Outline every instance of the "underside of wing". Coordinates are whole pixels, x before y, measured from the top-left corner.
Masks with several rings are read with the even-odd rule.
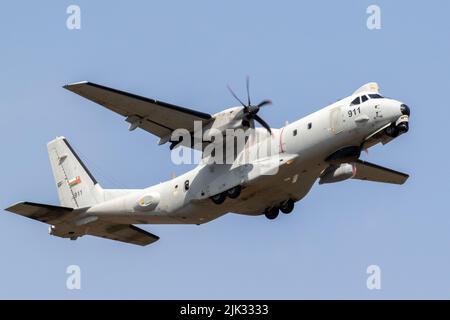
[[[55,236],[73,239],[86,235],[90,235],[118,241],[144,246],[159,240],[159,237],[133,225],[109,223],[109,222],[98,220],[94,216],[91,222],[88,220],[92,217],[80,216],[74,209],[70,208],[51,205],[28,202],[20,202],[6,209],[7,211],[32,219],[52,225],[50,233]],[[79,223],[84,221],[87,223]]]
[[[371,181],[388,183],[395,184],[404,184],[409,177],[409,175],[407,174],[390,169],[361,160],[359,160],[353,163],[356,169],[356,173],[353,179],[367,180]]]
[[[142,246],[146,246],[159,240],[159,237],[151,233],[137,227],[133,225],[121,224],[112,224],[104,222],[102,223],[95,223],[93,226],[88,228],[85,234],[104,238],[133,244]]]
[[[73,210],[72,208],[42,204],[30,202],[20,202],[6,209],[5,210],[22,216],[42,222],[50,224],[57,224],[66,219],[72,214]]]
[[[138,127],[161,138],[160,142],[167,142],[172,132],[177,129],[185,129],[190,132],[194,132],[194,121],[199,121],[204,124],[212,119],[210,114],[205,113],[140,96],[89,82],[80,82],[64,86],[64,88],[101,105],[108,109],[126,117],[126,121],[130,123],[130,131]]]

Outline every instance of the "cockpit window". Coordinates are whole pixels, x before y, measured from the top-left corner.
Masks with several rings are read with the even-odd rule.
[[[352,101],[350,105],[351,105],[351,106],[360,104],[360,97],[358,97],[356,98]]]
[[[369,97],[373,99],[379,99],[384,98],[384,97],[378,94],[369,94]]]
[[[368,100],[368,97],[366,95],[362,95],[364,96],[361,96],[361,103],[363,103]]]

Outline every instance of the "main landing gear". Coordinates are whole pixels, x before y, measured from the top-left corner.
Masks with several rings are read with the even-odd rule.
[[[294,208],[294,201],[291,199],[288,200],[281,204],[280,209],[284,214],[288,214],[292,212]]]
[[[280,211],[285,214],[288,214],[292,212],[294,208],[294,202],[291,198],[278,206],[274,206],[266,209],[264,213],[267,219],[272,220],[278,217]]]
[[[280,207],[272,207],[265,210],[265,215],[267,219],[272,220],[276,219],[278,217],[280,209],[278,208]]]
[[[238,198],[241,192],[241,186],[238,185],[226,191],[226,196],[227,196],[232,199],[234,199]]]
[[[242,187],[239,185],[228,190],[218,194],[211,197],[211,199],[215,204],[219,205],[223,203],[226,199],[228,196],[230,199],[234,199],[238,198],[241,192]]]
[[[218,205],[223,203],[224,202],[226,198],[226,194],[223,192],[224,193],[220,193],[211,197],[211,199],[214,203]]]

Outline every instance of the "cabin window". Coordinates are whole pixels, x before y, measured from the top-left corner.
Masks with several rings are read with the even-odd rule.
[[[293,130],[293,136],[296,136],[297,134],[297,129]]]
[[[363,103],[368,100],[368,97],[365,95],[364,94],[361,98],[362,102]]]
[[[189,180],[186,180],[184,184],[184,189],[187,191],[189,188]]]
[[[369,97],[373,99],[380,99],[384,97],[378,94],[369,94]]]
[[[350,105],[351,105],[351,106],[360,104],[360,97],[358,97],[356,98],[352,101]]]
[[[312,128],[312,123],[311,122],[307,124],[309,125],[307,126],[309,130],[310,129]]]

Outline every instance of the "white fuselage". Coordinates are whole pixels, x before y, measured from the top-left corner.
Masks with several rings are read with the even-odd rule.
[[[269,157],[261,158],[247,164],[209,164],[202,162],[194,169],[178,177],[142,190],[129,190],[119,197],[112,191],[105,190],[105,201],[89,208],[86,214],[121,223],[177,223],[200,224],[210,221],[228,212],[252,215],[262,214],[264,209],[289,199],[298,201],[306,195],[323,170],[330,164],[324,160],[330,155],[343,148],[353,146],[361,146],[365,139],[373,133],[398,119],[402,114],[400,108],[401,103],[391,99],[370,99],[357,105],[349,105],[362,92],[343,99],[279,129],[273,129],[271,135],[263,128],[256,128],[253,134],[271,139],[278,151]],[[238,199],[228,199],[221,205],[214,204],[209,198],[236,185],[243,185],[242,193]],[[264,174],[266,169],[276,163],[277,169],[276,174]]]

